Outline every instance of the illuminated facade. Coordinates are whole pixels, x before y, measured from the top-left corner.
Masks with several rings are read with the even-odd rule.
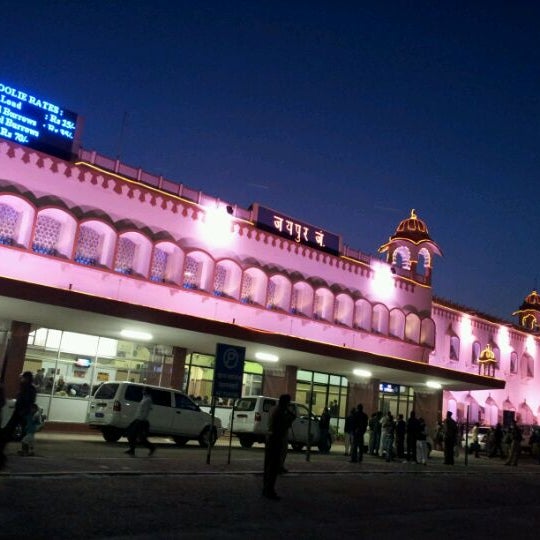
[[[332,406],[337,425],[352,405],[362,402],[368,411],[387,408],[407,415],[413,407],[432,423],[447,410],[453,410],[458,418],[492,424],[514,415],[523,423],[536,424],[540,408],[537,323],[540,305],[529,298],[519,312],[521,325],[512,325],[433,297],[431,283],[434,257],[442,254],[414,210],[380,249],[387,261],[348,248],[338,236],[260,206],[244,209],[88,151],[79,151],[77,160],[65,161],[0,138],[0,313],[6,389],[13,396],[21,369],[40,372],[40,402],[54,422],[83,422],[90,389],[102,380],[140,380],[184,389],[201,400],[210,395],[214,353],[217,342],[246,346],[244,393],[278,394],[287,391],[319,413],[323,406]],[[485,348],[492,352],[489,371],[481,370]]]

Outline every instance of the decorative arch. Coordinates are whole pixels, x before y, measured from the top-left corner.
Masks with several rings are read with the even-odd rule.
[[[405,315],[399,308],[395,308],[390,311],[389,316],[389,327],[388,331],[389,335],[403,340],[405,336]]]
[[[314,293],[313,289],[307,282],[302,281],[294,284],[293,286],[291,300],[290,312],[294,314],[301,314],[310,317],[312,316]]]
[[[175,243],[168,241],[162,241],[155,244],[153,250],[150,268],[150,277],[151,281],[176,284],[181,284],[182,271],[184,260],[184,253]]]
[[[429,251],[425,248],[421,248],[418,252],[418,257],[416,269],[416,274],[424,276],[428,275],[431,264],[431,255]]]
[[[398,246],[392,254],[392,265],[398,268],[407,269],[405,270],[410,270],[411,264],[411,254],[409,248],[405,246]]]
[[[519,423],[527,425],[533,424],[535,420],[535,416],[532,410],[525,400],[519,404],[517,412],[518,417],[517,420]]]
[[[201,290],[209,292],[211,288],[214,265],[214,261],[206,252],[194,250],[185,254],[183,273],[183,287],[189,289]]]
[[[115,230],[108,224],[102,221],[96,220],[88,220],[80,222],[79,226],[75,246],[74,260],[81,264],[92,266],[99,266],[112,268],[113,258],[117,234]]]
[[[213,295],[231,298],[238,300],[240,297],[240,292],[242,281],[242,269],[238,263],[230,259],[224,259],[216,262],[213,283]]]
[[[367,331],[371,331],[372,319],[372,306],[366,299],[360,299],[355,302],[355,306],[354,323],[355,328],[361,329]]]
[[[327,287],[320,287],[315,291],[313,309],[313,318],[333,322],[334,312],[334,295]]]
[[[436,327],[434,321],[430,318],[424,318],[421,323],[421,327],[420,342],[422,345],[426,345],[433,348],[435,347]]]
[[[405,324],[405,339],[411,342],[416,343],[420,343],[421,333],[421,321],[419,316],[415,313],[410,313],[406,315]]]
[[[460,355],[460,340],[458,336],[456,335],[451,335],[450,337],[449,352],[449,359],[452,361],[459,361]]]
[[[242,282],[240,298],[241,302],[248,304],[256,304],[262,306],[266,306],[266,298],[268,283],[268,279],[265,273],[261,269],[252,267],[245,270],[242,277]]]
[[[149,238],[137,231],[128,231],[122,233],[118,236],[113,269],[116,272],[128,275],[148,276],[152,252],[152,243]]]
[[[388,335],[389,323],[389,313],[388,309],[385,305],[381,304],[377,304],[373,307],[372,320],[372,332],[381,334]]]
[[[518,358],[518,354],[515,350],[510,353],[510,373],[513,374],[517,374],[518,372],[518,367],[519,363]]]
[[[520,363],[520,371],[522,379],[532,379],[534,376],[534,359],[527,353],[523,353]]]
[[[499,407],[496,401],[489,395],[485,403],[485,418],[484,423],[491,426],[495,426],[499,421]]]
[[[268,309],[279,309],[285,311],[289,309],[291,299],[292,285],[290,280],[286,277],[280,274],[276,274],[271,276],[268,282],[268,288],[267,292],[266,305]]]
[[[36,212],[35,207],[21,197],[8,194],[0,195],[0,244],[23,247],[28,248],[30,241],[34,219]]]
[[[476,365],[478,364],[478,360],[480,356],[481,350],[481,346],[480,342],[476,340],[472,343],[471,352],[471,363],[472,365]]]
[[[72,214],[63,209],[54,207],[39,209],[33,231],[32,245],[31,248],[34,252],[42,254],[71,258],[77,229],[77,220]]]
[[[341,324],[349,327],[353,327],[354,306],[354,302],[350,295],[343,293],[341,293],[336,296],[335,300],[334,317],[334,322],[337,324]]]

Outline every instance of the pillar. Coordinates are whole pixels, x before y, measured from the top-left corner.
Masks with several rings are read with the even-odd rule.
[[[184,380],[185,376],[185,362],[187,354],[187,349],[178,347],[173,347],[173,355],[171,375],[170,383],[170,387],[176,389],[183,389]]]
[[[370,379],[365,382],[349,382],[348,394],[347,413],[361,403],[363,406],[364,412],[369,415],[378,410],[379,380]]]
[[[23,371],[29,333],[31,332],[31,324],[12,320],[10,332],[10,337],[6,349],[2,366],[4,382],[5,392],[7,398],[14,398],[17,394],[19,387],[19,381],[20,375]]]
[[[278,397],[282,394],[290,394],[293,400],[295,399],[296,391],[297,366],[271,367],[264,366],[263,395],[271,397]]]

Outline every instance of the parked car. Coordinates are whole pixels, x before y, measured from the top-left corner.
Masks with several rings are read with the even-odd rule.
[[[480,451],[484,452],[487,450],[489,442],[489,436],[492,429],[490,426],[479,426],[478,436],[478,440],[480,447]],[[470,446],[473,441],[473,428],[471,428],[468,433],[468,436],[464,433],[462,437],[462,442],[461,446],[468,449],[470,453]]]
[[[4,428],[13,415],[16,399],[8,399],[2,408],[1,413],[1,427]],[[15,429],[14,436],[14,440],[19,441],[22,436],[22,428],[19,424]]]
[[[105,440],[109,442],[116,442],[126,433],[126,429],[133,420],[136,413],[138,404],[142,398],[142,388],[147,387],[150,391],[153,404],[149,417],[150,435],[158,436],[171,437],[177,445],[183,446],[190,440],[198,440],[200,446],[205,447],[209,444],[214,445],[216,440],[223,432],[220,419],[215,417],[213,429],[211,415],[201,410],[199,406],[187,396],[178,390],[129,382],[105,382],[95,392],[90,401],[87,417],[87,422],[89,426],[100,430]]]
[[[264,443],[268,428],[268,423],[271,411],[278,403],[278,398],[260,396],[248,396],[238,399],[235,405],[234,420],[232,428],[233,432],[238,437],[242,447],[249,448],[255,443]],[[302,450],[311,440],[311,446],[316,446],[320,449],[329,449],[333,441],[333,436],[330,432],[328,441],[322,441],[320,431],[318,418],[314,415],[309,413],[309,409],[303,404],[292,402],[290,406],[296,417],[289,431],[288,438],[289,443],[294,450]],[[308,439],[308,431],[310,436]]]

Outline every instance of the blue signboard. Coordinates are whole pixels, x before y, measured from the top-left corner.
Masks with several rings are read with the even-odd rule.
[[[229,398],[239,398],[242,394],[242,389],[245,353],[245,348],[226,344],[218,343],[216,347],[216,357],[212,395],[216,397]]]
[[[322,229],[307,224],[254,203],[253,210],[255,215],[254,219],[258,228],[262,229],[280,236],[325,252],[335,255],[339,255],[341,248],[341,237]]]
[[[400,386],[397,384],[387,383],[383,382],[379,384],[379,391],[384,393],[397,394],[399,393]]]
[[[57,105],[49,100],[14,87],[0,81],[0,137],[66,160],[70,160],[76,149],[76,143],[79,137],[78,128],[78,115]]]

